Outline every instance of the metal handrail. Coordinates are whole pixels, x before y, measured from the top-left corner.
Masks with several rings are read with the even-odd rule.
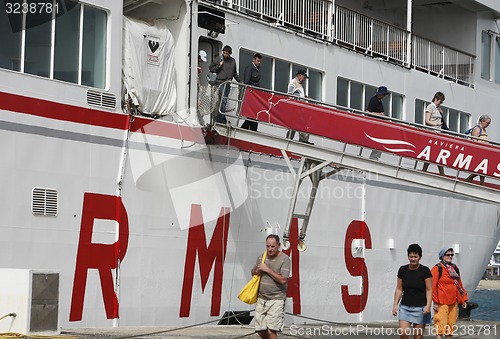
[[[462,138],[482,140],[473,136],[465,136],[465,134],[448,130],[439,129],[434,127],[426,126],[418,123],[387,116],[383,116],[364,111],[326,102],[324,102],[310,98],[301,98],[300,100],[313,104],[328,107],[363,116],[368,116],[392,122],[400,125],[404,125],[423,130],[437,132],[459,138],[464,139]],[[244,98],[244,94],[248,88],[254,88],[266,92],[286,96],[290,96],[290,94],[266,89],[231,81],[227,81],[219,86],[231,86],[232,88],[237,89],[237,95],[234,93],[228,97],[228,102],[234,102],[233,106],[230,106],[230,112],[223,112],[220,110],[221,102],[217,105],[219,114],[220,113],[230,117],[241,119],[240,113],[241,103]],[[488,140],[488,144],[495,147],[500,147],[500,141]],[[277,127],[280,127],[264,121],[259,121],[259,124],[265,124]]]

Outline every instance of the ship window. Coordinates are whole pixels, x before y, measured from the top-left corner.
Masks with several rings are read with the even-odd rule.
[[[272,89],[273,79],[272,68],[273,70],[273,59],[265,55],[263,55],[260,71],[261,77],[260,83],[261,87],[267,89],[271,90]]]
[[[7,15],[5,7],[5,2],[1,1],[0,4],[0,39],[2,46],[0,49],[0,68],[16,71],[20,71],[21,49],[22,16],[13,14]]]
[[[351,108],[359,110],[363,110],[363,96],[364,98],[363,91],[363,85],[355,82],[351,82],[350,95],[350,108]]]
[[[500,84],[500,34],[489,31],[482,31],[481,38],[481,78],[490,81],[494,81],[495,83]]]
[[[391,117],[402,120],[404,118],[402,113],[403,111],[403,99],[402,95],[394,94],[391,101],[392,103],[392,107],[391,112],[393,113]]]
[[[107,15],[105,11],[89,6],[85,6],[74,0],[57,0],[50,10],[30,11],[26,13],[8,14],[4,3],[0,3],[0,40],[2,44],[0,51],[0,68],[12,70],[35,75],[98,88],[105,88],[106,82],[106,59]]]
[[[490,73],[491,51],[491,36],[488,31],[483,31],[481,37],[481,78],[488,80],[490,80]]]
[[[272,89],[272,79],[273,59],[265,55],[260,54],[262,55],[262,60],[260,68],[260,74],[261,78],[260,83],[260,87],[267,89]],[[252,52],[245,50],[240,50],[238,66],[239,66],[239,75],[242,80],[244,76],[244,71],[246,67],[252,64],[254,51]]]
[[[345,107],[349,107],[348,102],[348,91],[349,93],[348,86],[349,84],[347,80],[340,78],[338,78],[337,83],[337,105]]]
[[[471,114],[442,105],[443,115],[445,121],[450,130],[454,132],[462,133],[469,128],[471,116]],[[425,114],[426,108],[430,103],[429,101],[419,100],[421,99],[416,99],[415,104],[415,123],[425,125]]]
[[[368,105],[369,101],[375,94],[377,87],[348,80],[341,78],[337,78],[337,105],[355,109],[360,111],[364,111]],[[384,97],[382,101],[386,115],[392,118],[403,119],[403,105],[404,99],[403,95],[394,92],[389,90],[391,94]]]
[[[322,100],[322,73],[317,71],[311,70],[308,71],[309,78],[307,81],[308,92],[308,96],[311,98],[319,101]]]
[[[79,46],[80,28],[80,6],[78,3],[75,7],[70,7],[66,13],[56,18],[54,61],[54,79],[60,80],[73,83],[78,83]]]
[[[425,101],[418,99],[416,99],[415,104],[415,123],[423,125],[425,124],[425,112],[426,106],[427,106]]]
[[[106,27],[106,15],[103,11],[90,7],[85,7],[84,10],[83,37],[82,68],[82,84],[93,87],[101,88],[105,88],[105,76],[106,72],[105,65]],[[83,77],[87,72],[89,76]]]
[[[448,128],[452,131],[459,131],[459,122],[460,118],[459,115],[460,111],[453,109],[446,109],[448,110],[443,110],[443,115],[444,119],[447,124]]]
[[[261,79],[260,83],[262,88],[268,89],[284,93],[286,93],[288,89],[288,85],[290,81],[296,74],[298,70],[305,69],[309,77],[309,79],[303,84],[306,95],[310,98],[320,101],[322,100],[322,72],[310,69],[305,66],[274,58],[270,56],[263,55],[263,57],[260,71]],[[239,71],[240,77],[243,77],[244,69],[251,63],[254,52],[242,49],[239,53]]]
[[[32,13],[28,12],[26,15],[26,26],[31,28],[26,29],[25,38],[25,48],[24,71],[26,73],[45,77],[49,77],[50,67],[51,45],[51,35],[52,27],[51,23],[52,15],[51,13]]]
[[[467,113],[461,112],[459,114],[459,132],[464,132],[469,128],[470,124],[471,115]]]
[[[364,108],[366,108],[367,107],[370,100],[373,96],[374,94],[377,90],[377,88],[372,86],[366,85],[365,84],[364,104]],[[384,105],[386,104],[384,101]]]
[[[498,35],[495,39],[495,67],[494,65],[495,73],[495,82],[499,84],[500,84],[500,38]]]
[[[276,60],[275,62],[274,79],[274,90],[281,92],[286,93],[288,88],[288,83],[290,82],[291,76],[290,67],[289,63],[280,60]]]

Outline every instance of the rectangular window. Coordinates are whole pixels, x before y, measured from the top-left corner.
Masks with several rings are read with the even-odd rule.
[[[79,56],[80,24],[80,6],[79,4],[69,9],[64,15],[62,15],[56,18],[55,42],[54,59],[54,79],[56,79],[72,83],[78,83]]]
[[[403,112],[403,96],[395,93],[394,93],[392,94],[391,95],[392,107],[391,111],[392,113],[392,117],[400,120],[404,119]]]
[[[495,76],[494,81],[499,84],[500,84],[500,37],[498,36],[496,36],[495,41],[495,48],[494,52],[495,57],[494,72]]]
[[[377,88],[373,86],[365,85],[364,101],[363,110],[366,110],[371,99],[375,94],[377,90]]]
[[[491,35],[486,31],[482,31],[481,40],[481,78],[488,80],[490,80],[490,75],[491,53]]]
[[[272,90],[273,78],[273,72],[272,72],[274,60],[271,58],[263,55],[260,71],[261,78],[260,83],[261,87],[267,89]]]
[[[272,76],[273,60],[270,58],[263,55],[259,73],[261,77],[260,82],[260,88],[271,89],[272,80]],[[242,81],[244,77],[244,71],[247,67],[252,65],[254,52],[247,51],[243,49],[239,51],[239,63],[238,61],[240,79],[241,77]]]
[[[337,105],[346,107],[362,111],[365,111],[371,99],[376,94],[377,87],[356,82],[340,78],[337,78]],[[385,115],[394,118],[402,119],[403,115],[403,108],[404,96],[397,93],[391,93],[390,95],[386,95],[382,100]]]
[[[337,99],[336,104],[340,106],[347,107],[349,107],[348,103],[349,83],[346,79],[338,78],[337,81]]]
[[[351,82],[350,91],[350,108],[356,109],[362,111],[360,110],[364,110],[363,105],[363,85],[355,82]]]
[[[447,106],[442,105],[443,115],[445,121],[450,130],[454,132],[462,133],[468,128],[471,114],[462,112],[458,110],[445,107]],[[428,101],[424,101],[416,98],[415,103],[415,123],[425,125],[425,113],[426,107],[431,103]]]
[[[425,101],[418,99],[416,99],[415,102],[415,123],[423,125],[425,124],[425,111],[427,104]]]
[[[275,60],[275,68],[274,75],[275,81],[274,86],[274,90],[284,93],[286,93],[287,92],[288,84],[291,78],[290,75],[290,64],[280,60]]]
[[[24,72],[35,75],[46,77],[50,77],[51,50],[52,14],[44,12],[42,13],[32,13],[28,12],[26,15],[25,48]]]
[[[457,110],[453,109],[449,109],[444,111],[445,113],[445,121],[451,131],[459,132],[460,131],[459,127],[460,119],[460,112]]]
[[[7,14],[4,2],[0,2],[0,39],[2,46],[0,50],[0,68],[12,70],[43,77],[105,89],[106,80],[107,15],[105,11],[81,4],[75,0],[57,0],[57,7],[53,6],[51,10],[26,11],[26,13]],[[80,23],[83,14],[83,28]],[[79,45],[83,45],[82,51]]]
[[[0,39],[1,43],[0,54],[0,68],[16,71],[20,71],[21,62],[21,43],[22,21],[22,16],[12,14],[8,16],[5,7],[5,2],[0,1]]]
[[[105,88],[106,70],[106,66],[105,62],[106,56],[106,13],[95,8],[89,7],[84,7],[83,34],[83,41],[81,83],[87,86],[99,88]]]
[[[462,132],[464,132],[468,129],[470,125],[470,121],[471,115],[460,111],[459,116],[460,121],[459,126],[460,126],[458,132],[464,133]]]
[[[262,88],[268,89],[283,93],[287,92],[289,83],[295,76],[298,70],[305,69],[309,77],[303,84],[307,97],[320,101],[322,100],[322,72],[311,70],[304,66],[282,60],[276,59],[270,56],[263,55],[260,71],[261,79],[260,83]],[[239,68],[240,76],[243,77],[244,70],[252,61],[254,52],[242,49],[239,52]]]
[[[308,92],[308,96],[313,99],[318,101],[322,100],[322,95],[321,91],[322,85],[322,75],[321,73],[317,71],[309,70],[308,73],[309,79],[305,82],[307,82]]]

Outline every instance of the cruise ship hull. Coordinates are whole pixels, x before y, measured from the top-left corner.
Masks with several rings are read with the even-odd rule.
[[[9,269],[58,273],[57,310],[58,326],[64,328],[126,326],[180,326],[218,321],[226,311],[251,311],[255,308],[238,300],[238,292],[251,277],[250,270],[265,247],[265,238],[270,232],[282,235],[292,199],[295,175],[277,149],[270,153],[251,152],[221,143],[206,143],[206,129],[191,121],[196,105],[196,86],[186,86],[186,82],[197,80],[184,58],[177,58],[177,113],[161,118],[89,105],[82,99],[88,88],[3,69],[0,89],[1,151],[0,182],[4,195],[0,220],[0,281],[15,287]],[[392,304],[398,268],[407,263],[406,247],[416,242],[423,247],[422,264],[431,267],[438,261],[437,254],[444,246],[453,247],[465,287],[471,298],[500,236],[498,206],[493,203],[363,171],[345,168],[321,182],[309,222],[304,251],[297,250],[301,221],[293,218],[290,228],[290,250],[292,268],[286,304],[286,323],[325,322],[344,322],[355,323],[392,320]],[[386,70],[404,87],[417,92],[416,97],[429,96],[425,74],[413,74],[412,80],[406,79],[408,70],[391,65],[368,69],[375,61],[343,49],[324,44],[313,57],[297,52],[297,60],[329,69],[327,73],[374,81]],[[274,46],[235,30],[225,37],[236,48],[237,41],[283,57],[282,48],[302,39],[306,50],[319,42],[286,32],[273,33]],[[164,5],[177,39],[200,37],[201,27],[189,32],[189,20],[177,24],[178,7]],[[121,17],[110,16],[113,51],[109,52],[112,60],[121,60]],[[48,201],[36,204],[33,191],[57,192],[56,212],[47,211]],[[121,66],[110,62],[110,89],[119,99]],[[306,179],[298,192],[297,209],[306,209],[311,183]],[[243,17],[241,27],[255,27],[261,33],[270,28]],[[2,313],[16,312],[16,302],[0,302]],[[174,52],[182,56],[193,46],[183,41]],[[459,103],[467,89],[457,87],[452,97]],[[102,4],[121,14],[122,6],[103,0]],[[341,62],[325,66],[325,57],[334,57]],[[182,15],[186,15],[185,2],[179,1]],[[299,162],[292,158],[291,165],[296,170]],[[235,20],[240,16],[233,13],[226,16]],[[492,95],[485,90],[484,99]]]

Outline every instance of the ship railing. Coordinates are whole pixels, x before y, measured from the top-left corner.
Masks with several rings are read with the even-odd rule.
[[[413,36],[413,62],[412,67],[416,69],[470,87],[474,87],[474,72],[475,56],[457,50],[439,43],[417,36]]]
[[[332,0],[202,0],[202,2],[219,5],[272,24],[277,27],[282,27],[298,31],[306,36],[332,43],[381,60],[417,70],[466,86],[474,87],[474,80],[475,56],[437,42],[418,36],[407,30],[370,17],[338,5],[334,6]]]
[[[224,0],[220,3],[245,14],[256,17],[265,21],[271,21],[277,26],[281,26],[295,29],[300,31],[305,34],[309,34],[317,38],[331,40],[331,32],[328,27],[332,27],[332,18],[333,4],[331,0],[228,0]]]
[[[335,6],[335,30],[334,37],[336,43],[343,46],[389,62],[395,63],[434,75],[466,86],[473,87],[474,81],[474,73],[475,56],[416,35],[406,30],[369,17],[346,8],[339,6]],[[411,38],[412,46],[408,43]]]
[[[322,148],[326,147],[339,152],[347,152],[351,156],[367,159],[373,150],[382,152],[383,156],[376,163],[398,169],[410,169],[421,173],[423,163],[442,166],[446,172],[442,179],[449,181],[445,186],[454,192],[458,183],[467,185],[476,186],[483,180],[481,188],[485,190],[494,190],[497,196],[500,189],[500,175],[499,164],[488,164],[496,168],[494,175],[489,174],[485,175],[480,171],[474,171],[478,166],[472,165],[468,168],[464,168],[460,164],[456,166],[450,162],[446,165],[432,160],[424,161],[415,155],[410,156],[389,150],[361,143],[346,142],[343,138],[351,128],[357,129],[358,125],[367,121],[375,126],[383,124],[389,136],[402,134],[419,138],[426,138],[436,143],[436,147],[449,148],[465,147],[469,150],[478,151],[478,157],[488,153],[491,159],[500,159],[500,155],[495,158],[496,154],[500,154],[500,143],[492,140],[487,145],[467,139],[463,134],[450,131],[440,130],[415,123],[385,116],[374,115],[368,112],[361,111],[319,101],[308,98],[296,98],[287,94],[232,82],[226,82],[220,86],[231,86],[225,112],[221,112],[219,102],[213,116],[218,113],[225,115],[231,127],[238,129],[242,122],[250,117],[242,110],[247,96],[253,92],[269,93],[275,98],[269,102],[262,100],[259,104],[263,113],[257,118],[259,126],[257,132],[270,137],[286,140],[285,136],[291,125],[284,118],[280,120],[270,120],[267,112],[274,108],[277,101],[282,100],[288,101],[292,99],[304,114],[321,114],[320,118],[315,120],[320,124],[325,117],[330,118],[331,128],[337,130],[336,119],[345,121],[352,120],[352,127],[336,132],[339,138],[332,137],[327,134],[315,133],[315,129],[310,126],[294,126],[293,130],[310,133],[312,141]],[[433,166],[427,175],[435,176],[437,167]],[[471,175],[477,175],[471,183],[465,181]],[[442,143],[446,146],[438,146],[438,143]],[[414,140],[404,140],[409,143]],[[213,118],[212,125],[216,125]]]
[[[369,17],[365,15],[340,6],[335,6],[335,29],[334,38],[336,43],[340,45],[366,54],[375,57],[407,66],[410,65],[410,56],[407,52],[409,46],[410,32]]]

